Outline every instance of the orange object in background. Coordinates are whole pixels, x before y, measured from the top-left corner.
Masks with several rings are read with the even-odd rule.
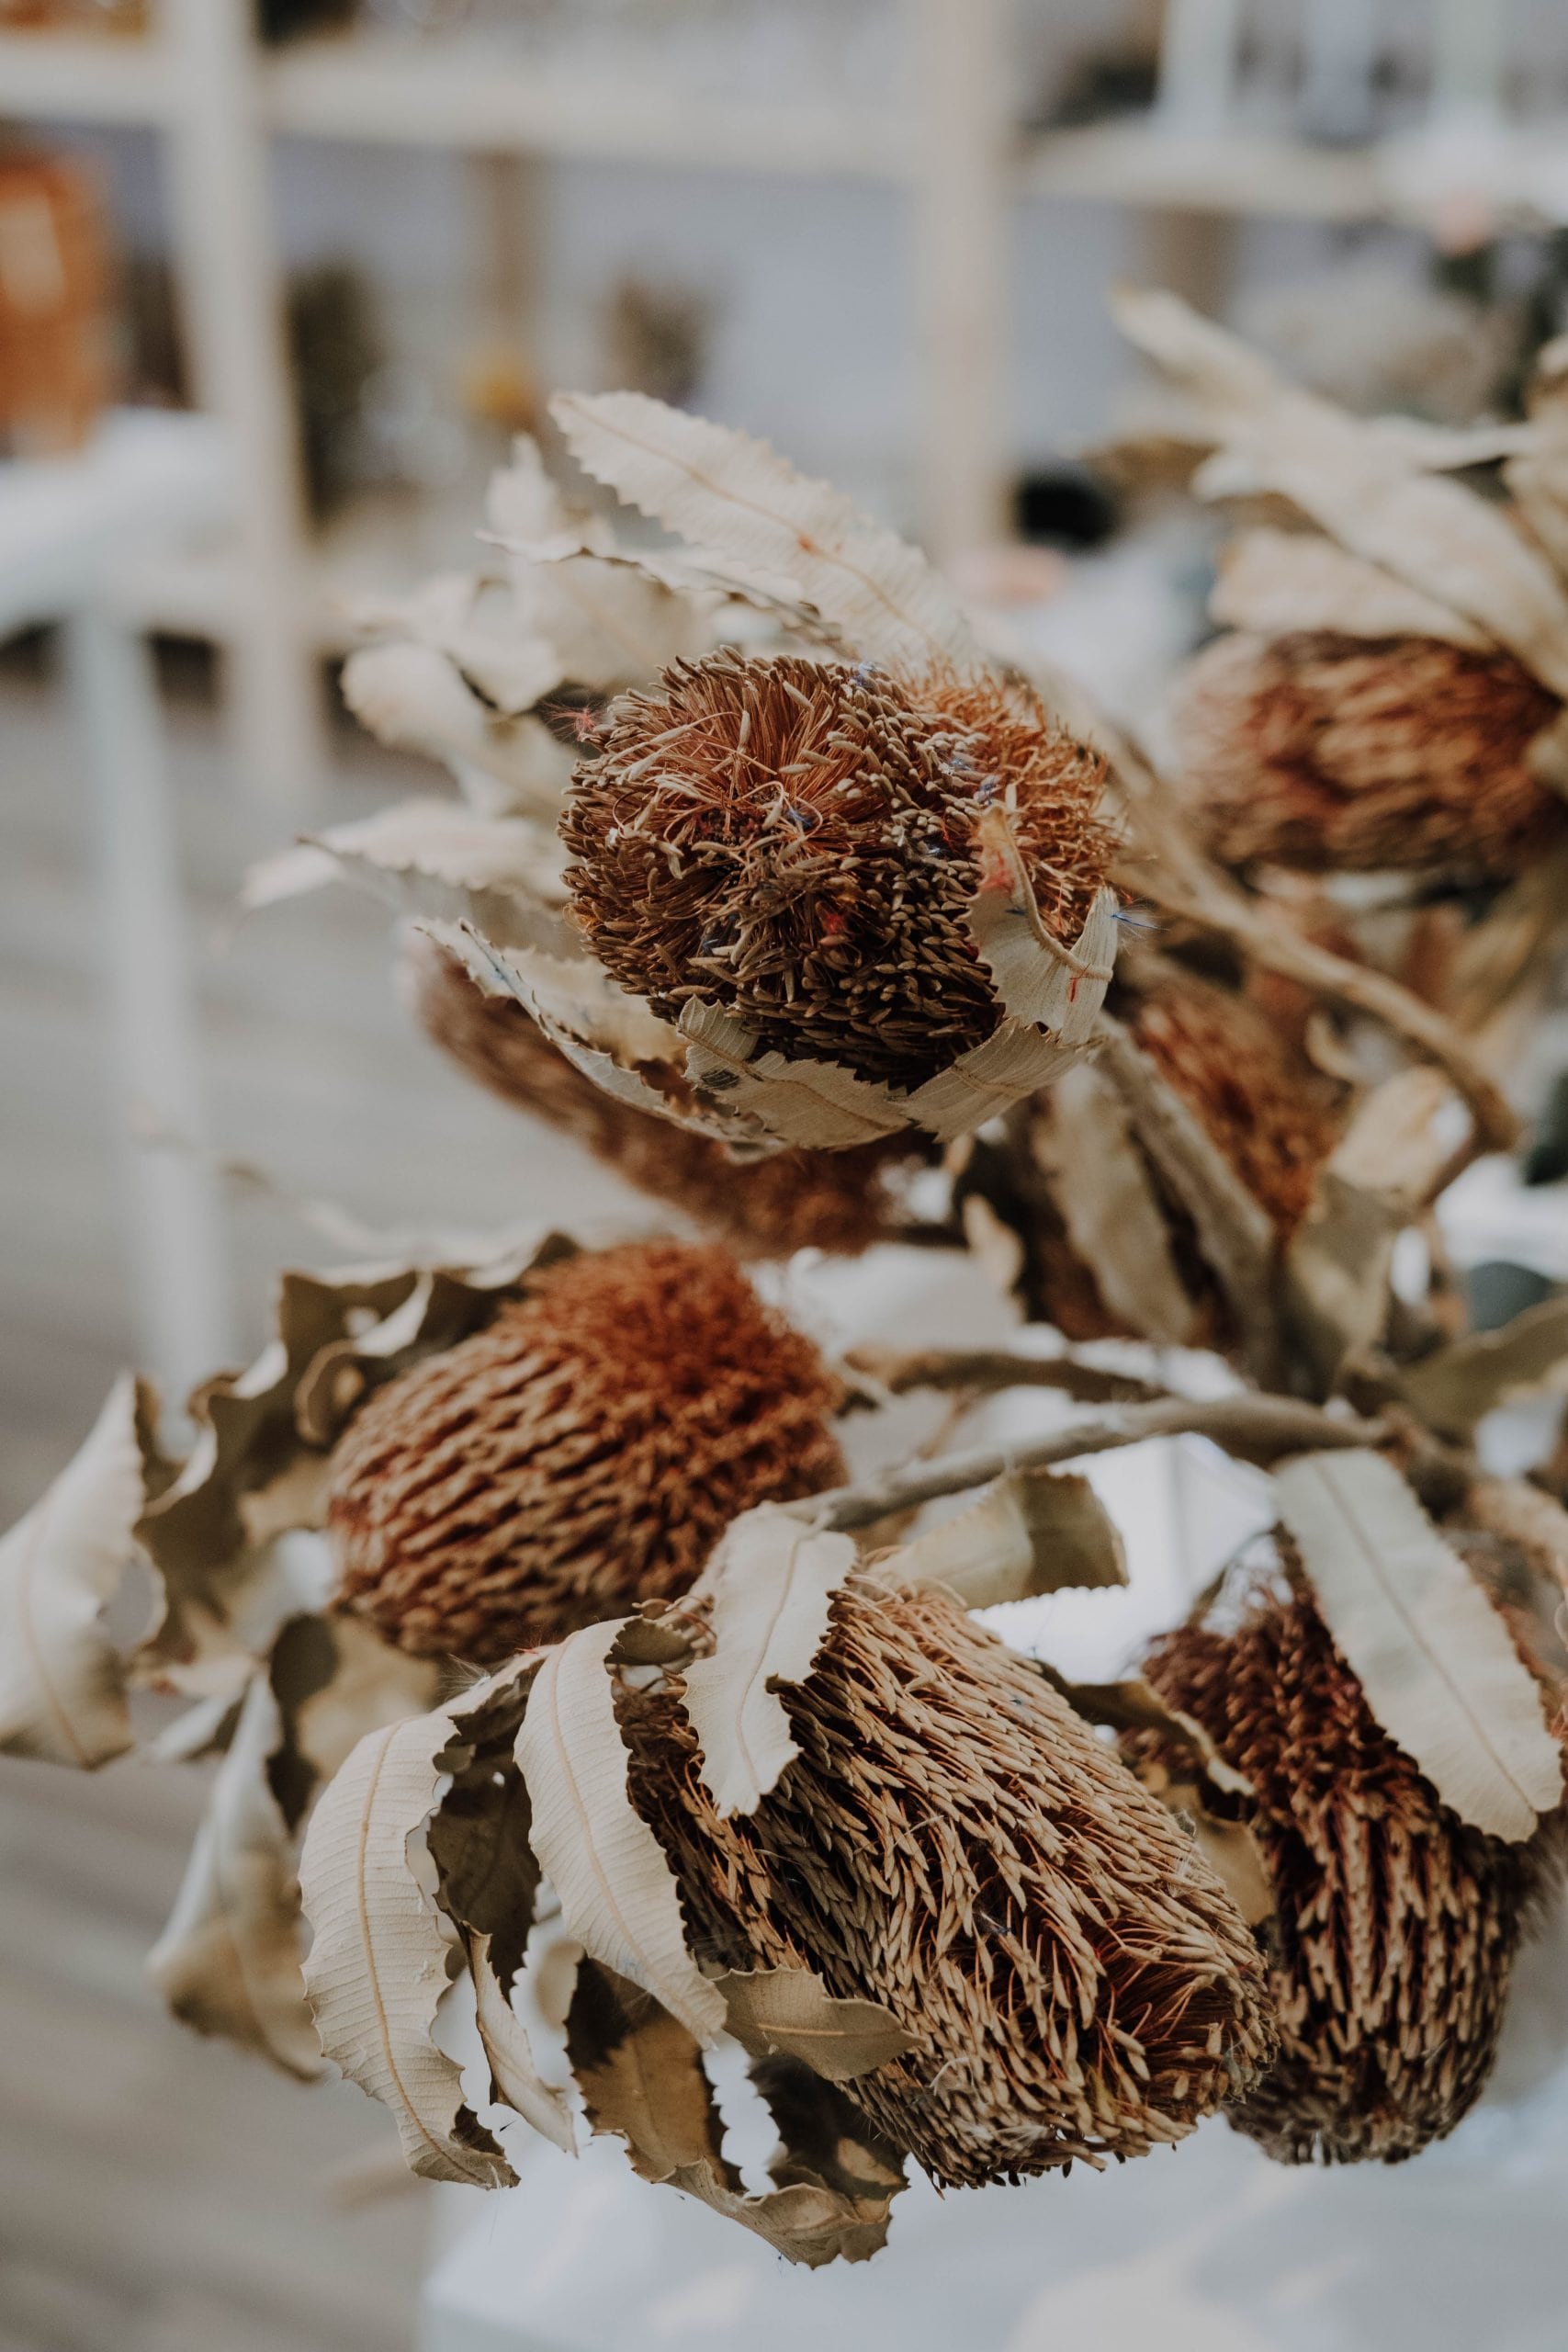
[[[95,172],[73,159],[36,155],[0,155],[0,447],[12,456],[35,457],[64,454],[82,446],[113,393],[111,256],[102,187]]]

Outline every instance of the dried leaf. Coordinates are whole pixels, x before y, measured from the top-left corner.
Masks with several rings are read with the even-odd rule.
[[[1403,1375],[1402,1385],[1407,1401],[1428,1425],[1452,1436],[1469,1436],[1483,1417],[1511,1397],[1539,1389],[1568,1387],[1568,1296],[1545,1300],[1497,1329],[1473,1333],[1424,1359]]]
[[[976,659],[971,632],[953,593],[916,549],[863,514],[834,487],[799,475],[765,443],[665,406],[643,394],[622,392],[599,395],[561,394],[551,402],[552,412],[577,461],[626,501],[684,538],[715,548],[763,573],[782,573],[799,584],[802,594],[870,658],[922,668],[934,664],[967,666]]]
[[[498,1671],[449,1709],[459,1731],[439,1759],[451,1780],[427,1830],[427,1843],[437,1871],[437,1898],[445,1914],[472,1940],[481,1939],[503,1995],[508,1994],[524,1958],[535,1914],[540,1871],[530,1842],[531,1813],[527,1790],[514,1758],[516,1736],[525,1715],[537,1660],[530,1656]]]
[[[532,714],[508,718],[492,712],[462,677],[456,664],[436,648],[405,640],[368,646],[353,652],[341,673],[341,689],[348,707],[373,736],[390,747],[416,751],[450,765],[467,798],[482,807],[519,808],[547,819],[558,812],[575,762],[571,752],[555,740],[548,728]]]
[[[497,2143],[464,2103],[459,2068],[433,2040],[432,2028],[456,1958],[455,1943],[411,1861],[411,1842],[421,1835],[435,1803],[442,1774],[441,1757],[457,1732],[451,1714],[434,1713],[374,1733],[361,1742],[318,1804],[305,1843],[300,1876],[305,1913],[314,1934],[304,1974],[322,2048],[347,2077],[391,2109],[409,2166],[424,2177],[490,2187],[512,2184],[515,2177]]]
[[[576,2127],[569,2101],[562,2090],[545,2082],[538,2072],[526,2030],[512,2005],[509,1994],[492,1961],[491,1938],[481,1935],[469,1939],[469,1966],[475,1988],[477,2029],[491,2070],[492,2095],[568,2154],[577,2153]]]
[[[290,1830],[299,1831],[315,1800],[367,1734],[434,1708],[444,1674],[438,1662],[412,1657],[390,1645],[364,1619],[344,1615],[305,1614],[291,1618],[280,1630],[270,1654],[266,1674],[278,1709],[278,1736],[268,1761],[268,1781]]]
[[[1050,1032],[1066,1044],[1083,1044],[1091,1035],[1113,970],[1118,936],[1116,893],[1107,888],[1099,892],[1076,941],[1070,948],[1053,935],[1040,917],[1035,895],[1005,809],[996,806],[983,813],[975,828],[981,877],[966,912],[966,924],[995,984],[997,996],[1010,1019]]]
[[[269,1764],[285,1738],[278,1704],[266,1675],[256,1674],[246,1691],[231,1747],[219,1770],[173,1913],[146,1965],[173,2014],[197,2030],[258,2051],[290,2074],[312,2080],[323,2072],[321,2051],[304,1991],[299,1901],[293,1837],[269,1781]]]
[[[710,2041],[724,2026],[724,2002],[700,1973],[687,1948],[675,1880],[654,1836],[632,1806],[627,1785],[627,1756],[615,1717],[608,1657],[625,1620],[586,1627],[545,1654],[517,1738],[516,1756],[530,1794],[533,1849],[559,1898],[565,1929],[592,1957],[644,1987],[702,2041]]]
[[[716,1981],[727,2002],[728,2030],[754,2058],[782,2053],[796,2059],[830,2082],[844,2083],[896,2059],[915,2045],[890,2011],[874,2001],[832,1997],[820,1976],[810,1969],[784,1967],[728,1973]]]
[[[1468,1489],[1461,1515],[1464,1524],[1483,1530],[1543,1554],[1551,1561],[1559,1582],[1568,1589],[1568,1512],[1562,1504],[1527,1480],[1482,1477]]]
[[[1406,443],[1283,382],[1259,356],[1168,294],[1126,292],[1114,303],[1118,321],[1130,338],[1201,401],[1218,424],[1225,447],[1200,470],[1195,486],[1201,495],[1231,494],[1243,481],[1283,495],[1344,547],[1428,594],[1435,594],[1510,650],[1550,691],[1568,696],[1568,593],[1545,560],[1517,532],[1503,512],[1455,481],[1416,470]]]
[[[1553,1809],[1562,1798],[1562,1754],[1544,1724],[1540,1690],[1513,1645],[1505,1625],[1457,1553],[1440,1536],[1395,1468],[1377,1453],[1357,1449],[1300,1455],[1274,1471],[1281,1518],[1295,1542],[1334,1641],[1361,1682],[1373,1714],[1461,1820],[1513,1842],[1531,1835],[1539,1814]]]
[[[1213,1787],[1228,1795],[1249,1795],[1252,1786],[1246,1775],[1228,1763],[1203,1726],[1188,1713],[1169,1706],[1148,1681],[1139,1676],[1107,1684],[1073,1683],[1038,1660],[1035,1668],[1086,1720],[1118,1730],[1154,1731],[1183,1747],[1201,1769],[1201,1774]]]
[[[722,2132],[697,2043],[690,2032],[639,1987],[589,1958],[580,1969],[568,2019],[568,2052],[592,2131],[624,2139],[635,2171],[652,2183],[666,2181],[688,2167],[709,2163],[729,2188],[739,2189],[739,2179],[722,2156]]]
[[[103,1625],[103,1615],[136,1551],[134,1532],[145,1502],[136,1385],[128,1375],[116,1383],[83,1447],[33,1509],[0,1542],[0,1751],[91,1769],[127,1750],[133,1741],[121,1656]]]
[[[1077,1257],[1094,1272],[1096,1283],[1111,1313],[1130,1330],[1158,1345],[1180,1345],[1191,1339],[1196,1313],[1173,1256],[1168,1222],[1134,1136],[1128,1111],[1113,1086],[1092,1065],[1087,1063],[1065,1073],[1031,1125],[1031,1147]]]
[[[534,627],[498,582],[466,572],[445,572],[429,578],[406,595],[360,599],[353,616],[363,629],[434,650],[446,657],[487,708],[507,718],[522,716],[561,684],[568,673],[560,650]]]
[[[751,1813],[799,1751],[775,1685],[804,1683],[829,1629],[832,1599],[856,1565],[856,1547],[846,1535],[814,1532],[786,1510],[765,1505],[741,1515],[728,1531],[701,1580],[700,1589],[712,1594],[713,1652],[694,1661],[685,1673],[683,1705],[703,1753],[702,1776],[721,1816]]]
[[[1068,1588],[1125,1586],[1128,1573],[1120,1532],[1089,1481],[1080,1474],[1021,1470],[997,1481],[980,1500],[905,1545],[880,1564],[879,1572],[905,1586],[942,1584],[973,1610]]]
[[[1238,533],[1220,553],[1217,582],[1210,597],[1210,614],[1216,622],[1268,637],[1297,631],[1325,630],[1374,639],[1421,635],[1480,651],[1494,647],[1486,632],[1433,596],[1314,534],[1259,528]]]
[[[1239,1914],[1248,1927],[1258,1928],[1273,1917],[1276,1907],[1274,1893],[1257,1838],[1246,1822],[1219,1816],[1207,1803],[1202,1780],[1171,1772],[1160,1762],[1146,1760],[1135,1766],[1140,1779],[1189,1828],[1201,1853],[1224,1886]]]

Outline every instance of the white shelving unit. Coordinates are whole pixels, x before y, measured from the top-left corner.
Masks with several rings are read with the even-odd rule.
[[[1188,257],[1194,288],[1226,220],[1262,212],[1332,220],[1408,214],[1407,184],[1377,151],[1340,151],[1228,129],[1201,136],[1154,117],[1019,140],[1009,97],[1011,0],[903,0],[915,54],[910,102],[881,112],[828,99],[732,100],[593,78],[591,85],[432,38],[419,43],[358,33],[267,51],[253,39],[250,0],[154,0],[154,28],[141,40],[0,34],[0,119],[140,123],[166,142],[178,284],[202,402],[225,419],[241,454],[245,501],[234,546],[211,559],[147,571],[138,589],[147,620],[213,636],[231,649],[243,766],[279,794],[306,795],[321,750],[316,655],[344,636],[332,550],[312,544],[304,521],[285,353],[271,193],[271,141],[277,137],[443,148],[479,158],[580,158],[879,182],[906,198],[916,304],[921,417],[917,477],[919,529],[940,557],[985,538],[1000,522],[1009,234],[1019,195],[1122,203],[1143,210],[1163,270]]]

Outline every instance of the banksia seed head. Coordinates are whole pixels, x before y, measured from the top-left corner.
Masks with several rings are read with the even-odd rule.
[[[612,707],[602,757],[580,767],[561,825],[575,917],[610,976],[672,1019],[691,999],[725,1010],[788,1057],[838,1061],[863,1078],[916,1086],[992,1033],[1000,1009],[964,917],[980,879],[975,823],[992,802],[1008,807],[1045,924],[1066,941],[1075,938],[1105,876],[1108,845],[1095,817],[1104,774],[1097,756],[1055,729],[1032,690],[995,680],[899,679],[880,668],[720,652],[701,662],[677,662],[649,691],[626,695]]]
[[[1234,1632],[1185,1627],[1156,1643],[1144,1668],[1164,1700],[1193,1715],[1254,1789],[1247,1812],[1277,1900],[1277,1928],[1269,1978],[1282,2038],[1277,2063],[1229,2111],[1231,2121],[1281,2162],[1403,2161],[1451,2130],[1477,2098],[1495,2060],[1510,1971],[1538,1864],[1533,1849],[1506,1844],[1461,1823],[1373,1718],[1363,1692],[1304,1589],[1280,1590],[1265,1580],[1250,1590]]]
[[[719,1249],[647,1243],[581,1255],[547,1270],[484,1329],[381,1388],[350,1424],[334,1454],[329,1519],[340,1557],[339,1596],[405,1650],[488,1664],[651,1599],[683,1592],[731,1518],[760,1502],[808,1496],[842,1476],[842,1459],[827,1422],[840,1394],[811,1343],[762,1305],[728,1256]]]
[[[682,1211],[743,1256],[783,1256],[809,1246],[835,1254],[857,1254],[879,1240],[896,1238],[903,1221],[894,1186],[899,1172],[929,1163],[938,1148],[931,1139],[908,1129],[879,1142],[836,1152],[788,1148],[749,1162],[735,1159],[722,1141],[637,1109],[597,1085],[556,1048],[516,999],[481,994],[457,961],[424,933],[413,932],[404,950],[417,1015],[432,1040],[500,1097],[570,1135],[630,1184]]]
[[[1560,705],[1509,654],[1475,652],[1424,637],[1371,640],[1323,632],[1300,632],[1268,639],[1240,632],[1216,639],[1190,664],[1173,712],[1185,790],[1219,859],[1235,866],[1259,861],[1311,871],[1451,867],[1507,875],[1563,821],[1561,802],[1531,772],[1527,758],[1532,740],[1556,717]]]
[[[1189,1838],[1036,1673],[941,1591],[891,1592],[868,1580],[843,1589],[808,1682],[780,1691],[800,1752],[753,1814],[720,1819],[700,1780],[700,1753],[677,1698],[665,1689],[621,1693],[632,1795],[675,1870],[694,1951],[729,1968],[813,1967],[835,1996],[883,2002],[912,2039],[911,2050],[848,2086],[855,2107],[942,2184],[973,2185],[1043,2172],[1079,2156],[1132,2155],[1181,2137],[1267,2060],[1272,2041],[1257,1945]]]
[[[1183,973],[1159,983],[1139,997],[1129,1022],[1134,1036],[1188,1105],[1248,1192],[1268,1212],[1282,1242],[1288,1239],[1312,1203],[1319,1171],[1338,1136],[1334,1089],[1256,1004],[1240,995]]]

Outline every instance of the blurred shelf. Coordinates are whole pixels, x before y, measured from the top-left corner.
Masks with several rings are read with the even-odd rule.
[[[1375,148],[1339,150],[1241,130],[1197,139],[1137,119],[1044,134],[1030,144],[1020,167],[1020,185],[1026,194],[1225,215],[1244,213],[1335,221],[1375,220],[1395,209]]]
[[[908,127],[890,115],[880,119],[845,106],[798,101],[764,103],[565,75],[472,49],[434,50],[363,36],[302,42],[257,63],[263,117],[275,132],[352,141],[403,143],[473,152],[508,152],[812,175],[903,178],[914,169],[915,141]]]
[[[61,36],[0,31],[0,119],[158,124],[167,119],[178,102],[183,80],[164,44],[152,38]]]

